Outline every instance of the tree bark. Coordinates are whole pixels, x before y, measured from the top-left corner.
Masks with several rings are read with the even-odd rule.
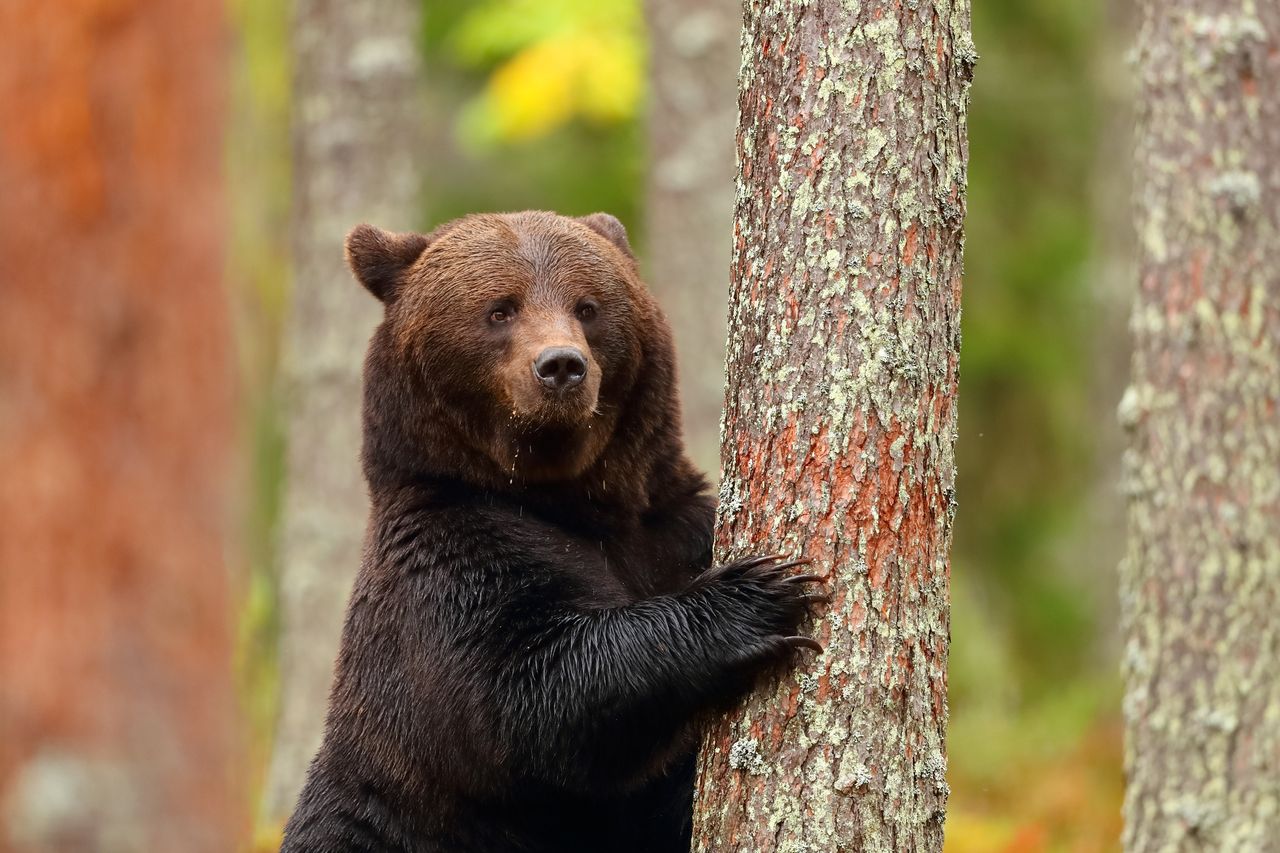
[[[0,5],[0,30],[11,35],[0,54],[0,487],[0,849],[8,851],[227,851],[243,841],[245,810],[234,781],[242,768],[232,664],[234,639],[227,522],[235,396],[228,301],[223,283],[224,223],[223,148],[226,30],[222,3],[8,0]]]
[[[343,235],[362,220],[405,231],[417,225],[419,166],[414,155],[421,138],[419,31],[419,3],[406,0],[349,3],[338,0],[300,0],[295,5],[292,39],[295,58],[293,307],[284,354],[288,416],[288,467],[280,561],[280,710],[265,797],[265,820],[274,824],[286,820],[294,805],[308,765],[319,744],[346,599],[359,561],[367,498],[358,460],[360,441],[360,373],[367,341],[380,316],[380,306],[352,278],[343,261]]]
[[[670,321],[676,341],[686,445],[697,466],[715,476],[719,457],[719,423],[724,384],[724,339],[733,211],[733,138],[736,74],[740,60],[738,45],[742,12],[741,0],[645,0],[649,34],[649,166],[646,189],[646,276]]]
[[[1140,4],[1135,192],[1141,275],[1131,323],[1134,339],[1132,382],[1120,405],[1120,419],[1132,432],[1124,466],[1130,528],[1129,550],[1121,568],[1128,776],[1124,841],[1128,851],[1216,850],[1272,851],[1280,844],[1280,478],[1280,9],[1275,3],[1237,4],[1214,0],[1147,0]]]
[[[859,5],[823,0],[802,5],[754,0],[747,5],[740,91],[739,166],[717,560],[754,552],[804,553],[831,576],[831,607],[815,628],[826,654],[788,675],[710,732],[700,758],[694,840],[701,851],[938,851],[947,797],[945,745],[949,553],[954,504],[956,401],[967,145],[964,118],[975,55],[966,0]]]

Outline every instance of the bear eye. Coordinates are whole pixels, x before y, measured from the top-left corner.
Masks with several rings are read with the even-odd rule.
[[[592,320],[596,317],[598,310],[594,302],[585,302],[578,305],[574,312],[579,320],[584,322]]]
[[[508,306],[496,306],[490,309],[488,317],[489,321],[494,324],[501,324],[509,322],[514,319],[515,313],[515,308]]]

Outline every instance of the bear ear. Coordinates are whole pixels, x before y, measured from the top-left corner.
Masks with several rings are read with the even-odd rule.
[[[617,218],[607,213],[597,212],[578,218],[577,221],[604,237],[616,246],[627,256],[635,257],[629,244],[625,227]]]
[[[414,263],[431,242],[427,236],[415,233],[392,233],[367,224],[357,225],[348,235],[345,244],[346,261],[356,277],[376,298],[385,303],[390,302],[403,272]]]

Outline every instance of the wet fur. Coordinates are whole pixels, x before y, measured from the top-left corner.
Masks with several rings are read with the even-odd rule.
[[[357,277],[388,306],[365,361],[364,464],[372,501],[364,560],[350,601],[323,745],[286,832],[283,851],[404,851],[410,853],[626,851],[668,853],[688,850],[697,719],[743,697],[759,673],[793,653],[786,640],[807,611],[805,592],[776,559],[709,569],[714,507],[704,480],[687,461],[681,444],[670,332],[637,272],[622,227],[604,215],[575,220],[544,213],[467,217],[429,235],[392,235],[363,227],[352,233],[347,250]],[[549,426],[545,415],[512,414],[510,383],[519,381],[528,349],[489,337],[478,319],[489,302],[514,295],[550,318],[587,294],[600,301],[603,325],[580,333],[600,374],[592,411]]]

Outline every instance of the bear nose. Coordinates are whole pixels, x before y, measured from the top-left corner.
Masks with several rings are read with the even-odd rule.
[[[573,347],[553,347],[544,350],[534,359],[533,368],[535,376],[547,388],[558,391],[564,391],[579,385],[585,377],[587,368],[585,357],[582,352]]]

